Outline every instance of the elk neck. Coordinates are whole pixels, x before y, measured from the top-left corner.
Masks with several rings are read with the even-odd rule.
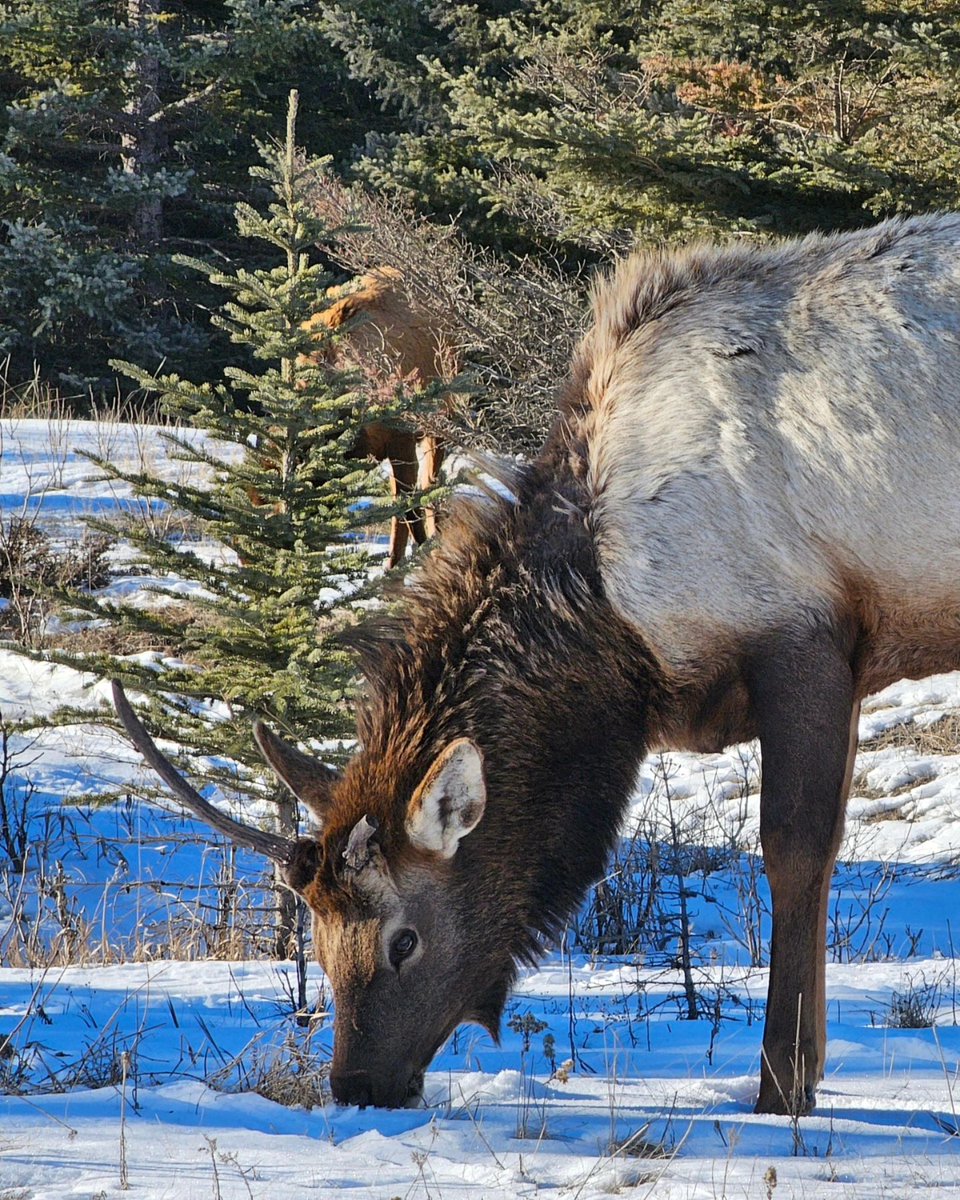
[[[361,751],[348,770],[346,791],[361,804],[378,795],[386,801],[376,817],[400,842],[405,802],[434,759],[455,738],[470,737],[484,754],[487,795],[486,816],[462,844],[452,863],[452,882],[462,904],[478,908],[485,937],[498,939],[514,960],[531,959],[541,948],[539,938],[556,932],[603,870],[645,750],[645,718],[656,669],[639,636],[619,618],[604,596],[585,504],[574,483],[543,458],[510,480],[513,498],[491,495],[459,501],[447,521],[442,539],[413,584],[405,588],[402,616],[361,639],[368,690],[358,716]],[[344,812],[344,829],[360,813]]]

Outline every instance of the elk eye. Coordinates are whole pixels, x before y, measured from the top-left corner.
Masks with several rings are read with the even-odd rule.
[[[411,929],[402,929],[393,938],[390,945],[389,956],[391,964],[396,967],[413,953],[418,943],[417,933]]]

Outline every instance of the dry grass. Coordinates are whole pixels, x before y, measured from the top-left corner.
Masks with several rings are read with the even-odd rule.
[[[73,628],[64,627],[58,632],[47,636],[45,645],[50,648],[62,649],[79,654],[109,653],[121,656],[149,652],[181,658],[188,662],[190,657],[184,655],[182,638],[178,637],[178,631],[196,631],[217,625],[217,617],[209,608],[195,602],[178,598],[177,603],[163,608],[162,621],[171,628],[169,634],[124,627],[120,624],[105,624],[100,621],[85,621],[81,615]]]
[[[151,652],[171,657],[179,648],[145,631],[121,628],[117,626],[90,623],[71,629],[62,628],[53,633],[48,633],[45,639],[45,647],[50,650],[63,650],[82,655],[108,654],[118,656],[129,656]]]
[[[873,801],[894,800],[909,793],[919,786],[937,777],[938,772],[932,770],[928,771],[919,771],[898,787],[886,788],[874,787],[867,782],[869,771],[863,772],[854,777],[851,787],[851,794],[861,799]],[[902,815],[901,805],[895,805],[881,811],[873,813],[863,818],[864,823],[875,823],[879,821],[899,819]]]
[[[960,753],[960,713],[949,713],[929,725],[920,725],[910,722],[894,726],[878,735],[860,743],[859,751],[878,751],[892,748],[911,751],[920,755],[944,755]]]
[[[313,1046],[313,1029],[304,1036],[289,1032],[279,1045],[272,1045],[258,1037],[236,1057],[205,1081],[212,1089],[228,1093],[242,1093],[253,1092],[267,1099],[285,1106],[310,1109],[324,1105],[330,1099],[329,1082],[330,1063],[326,1055]]]
[[[608,1147],[608,1153],[612,1156],[651,1159],[662,1159],[674,1157],[675,1150],[663,1142],[657,1142],[647,1139],[646,1135],[649,1129],[649,1125],[645,1125],[640,1129],[626,1138],[611,1141]]]
[[[911,756],[928,757],[960,754],[960,713],[949,713],[929,725],[919,725],[911,721],[896,725],[871,738],[863,740],[859,746],[860,753],[874,753],[892,750]],[[919,770],[898,787],[879,788],[869,785],[869,768],[855,775],[852,784],[852,794],[859,798],[874,801],[892,801],[937,777],[937,770]],[[861,819],[864,824],[874,824],[885,821],[905,819],[901,805],[892,804]]]
[[[42,419],[65,419],[73,412],[82,411],[90,402],[85,394],[65,396],[49,383],[42,380],[38,368],[31,379],[17,383],[11,381],[9,375],[10,361],[8,357],[0,365],[0,417],[15,420]]]

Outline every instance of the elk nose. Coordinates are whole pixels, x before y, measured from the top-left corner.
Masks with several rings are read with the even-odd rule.
[[[331,1074],[331,1086],[334,1098],[337,1103],[347,1105],[356,1105],[362,1108],[371,1104],[373,1089],[371,1075],[363,1070]]]

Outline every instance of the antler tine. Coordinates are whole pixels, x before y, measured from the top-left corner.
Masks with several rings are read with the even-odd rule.
[[[146,761],[188,809],[203,822],[235,843],[281,864],[290,863],[296,845],[292,840],[248,826],[222,813],[195,790],[158,748],[133,710],[119,681],[112,681],[113,700],[119,717],[132,743]]]

